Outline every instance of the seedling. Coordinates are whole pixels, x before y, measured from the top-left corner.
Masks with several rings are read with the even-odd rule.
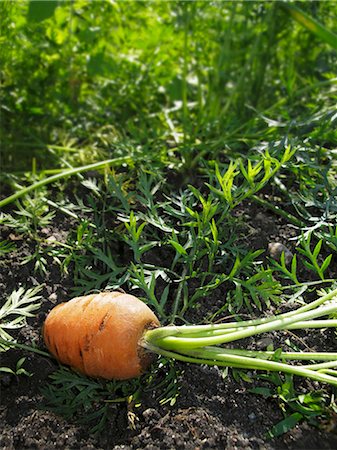
[[[22,287],[17,290],[12,292],[8,297],[6,301],[0,309],[0,353],[7,351],[11,348],[17,346],[32,351],[36,350],[37,352],[44,353],[33,347],[17,344],[11,332],[24,326],[28,317],[33,317],[34,313],[40,306],[40,302],[41,296],[37,294],[41,291],[42,286],[37,286],[37,287],[26,290]],[[23,375],[32,376],[23,366],[25,359],[24,357],[19,359],[14,370],[9,367],[5,366],[0,367],[0,372],[5,373],[13,374],[18,376]]]
[[[32,317],[34,312],[40,307],[41,296],[37,294],[41,291],[42,286],[37,286],[37,287],[26,290],[22,287],[15,291],[14,290],[0,309],[0,351],[6,351],[11,347],[11,343],[15,342],[14,337],[10,334],[10,330],[21,328],[26,324],[27,317]]]
[[[24,356],[17,361],[16,366],[14,370],[8,367],[0,367],[0,373],[7,373],[11,375],[17,375],[15,376],[23,375],[31,377],[33,374],[27,371],[23,366],[24,363],[26,359]]]

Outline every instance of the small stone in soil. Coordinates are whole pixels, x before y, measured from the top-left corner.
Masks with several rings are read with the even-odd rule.
[[[272,242],[268,244],[268,250],[270,257],[277,261],[280,261],[282,253],[284,253],[285,257],[285,262],[287,266],[291,261],[293,257],[293,253],[284,245],[278,242]]]

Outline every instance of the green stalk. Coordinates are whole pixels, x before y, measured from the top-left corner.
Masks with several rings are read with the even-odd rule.
[[[324,320],[316,320],[300,321],[293,324],[288,327],[287,329],[291,330],[296,329],[313,329],[318,328],[322,329],[327,328],[332,328],[336,327],[337,329],[337,319],[328,319]]]
[[[336,281],[336,279],[330,279],[326,278],[323,280],[317,280],[309,282],[301,282],[297,284],[285,285],[280,287],[281,290],[291,290],[294,288],[305,287],[309,287],[323,284],[324,283],[335,283]]]
[[[316,300],[310,303],[304,305],[296,310],[288,312],[289,313],[284,314],[284,316],[290,316],[297,315],[297,313],[300,313],[314,309],[328,301],[329,301],[335,297],[337,298],[337,288],[320,297]]]
[[[0,344],[6,345],[6,346],[20,349],[35,353],[45,357],[52,358],[52,355],[48,353],[38,349],[32,346],[30,346],[22,344],[12,341],[8,341],[1,338],[0,339]]]
[[[224,324],[191,326],[170,326],[147,331],[144,335],[142,346],[150,351],[182,361],[200,364],[223,366],[245,369],[258,370],[277,371],[301,376],[328,383],[337,386],[337,372],[333,370],[337,365],[337,352],[289,352],[257,351],[241,349],[229,349],[216,346],[255,335],[260,333],[292,328],[312,328],[332,326],[337,326],[337,320],[311,320],[318,317],[335,313],[337,309],[337,301],[330,301],[337,296],[337,288],[330,292],[312,302],[301,307],[294,311],[272,317],[238,322],[229,322]],[[298,365],[287,364],[286,361],[322,361],[321,363]],[[271,360],[275,356],[283,362]],[[329,304],[321,305],[329,301]]]
[[[230,363],[232,362],[242,366],[242,368],[274,371],[278,371],[306,377],[314,379],[318,381],[324,381],[337,386],[337,378],[326,376],[307,367],[311,366],[298,366],[267,360],[256,358],[252,358],[239,355],[232,355],[221,349],[207,347],[204,349],[200,349],[190,350],[186,352],[184,351],[188,356],[193,356],[205,358],[207,355],[210,360],[212,358],[219,362]],[[320,377],[324,376],[324,379]]]
[[[297,361],[324,361],[328,362],[337,366],[337,352],[281,352],[276,356],[280,359],[292,360]],[[231,354],[241,356],[253,357],[270,358],[275,355],[275,351],[257,351],[241,349],[232,349],[226,348],[225,350],[226,354]],[[320,364],[313,364],[309,366],[311,370],[314,366],[320,368]]]
[[[312,320],[296,322],[288,326],[286,330],[309,329],[321,328],[319,329],[327,328],[337,328],[337,319],[325,320]],[[250,325],[241,324],[243,323],[237,321],[237,325],[230,328],[217,329],[205,331],[197,332],[192,332],[188,334],[184,333],[183,337],[192,337],[190,338],[202,337],[219,336],[228,333],[241,330],[245,328]]]
[[[328,361],[323,363],[311,364],[308,366],[310,369],[311,370],[323,370],[335,367],[337,367],[337,360],[333,361]]]
[[[315,19],[310,16],[302,10],[298,8],[293,4],[286,2],[280,2],[279,5],[285,10],[299,23],[312,33],[316,35],[320,40],[327,43],[337,51],[337,35],[335,34]]]
[[[184,281],[187,274],[187,266],[185,266],[182,273],[181,280],[179,284],[175,298],[173,303],[172,314],[171,316],[173,321],[177,316],[178,310],[178,308],[181,302],[181,299]]]
[[[337,371],[332,369],[323,369],[321,373],[323,373],[333,376],[337,378]]]
[[[87,171],[100,169],[108,165],[119,165],[127,162],[131,159],[128,157],[118,157],[120,158],[111,159],[88,165],[70,169],[62,171],[62,172],[41,180],[26,187],[21,189],[15,193],[8,197],[0,201],[0,208],[14,201],[30,192],[60,179]]]
[[[222,349],[218,349],[210,347],[199,349],[189,350],[185,350],[181,353],[167,350],[147,342],[144,346],[151,351],[167,357],[186,362],[200,364],[204,364],[214,366],[221,366],[245,369],[275,371],[287,373],[313,379],[317,381],[324,382],[337,386],[337,378],[323,373],[308,369],[302,366],[294,366],[282,363],[260,359],[228,354]]]
[[[336,288],[318,299],[295,310],[275,316],[236,322],[231,322],[219,324],[180,326],[171,326],[162,327],[152,330],[147,331],[144,338],[152,342],[166,337],[167,336],[186,336],[199,334],[202,336],[211,331],[220,330],[236,329],[243,327],[254,327],[265,324],[275,323],[276,320],[281,320],[290,318],[294,316],[297,318],[287,325],[295,324],[293,325],[294,327],[297,322],[304,321],[298,316],[303,313],[319,307],[319,306],[337,296],[337,290]]]
[[[298,314],[286,317],[281,315],[269,322],[254,326],[245,327],[240,330],[218,336],[208,337],[196,337],[196,338],[169,336],[159,339],[156,343],[161,347],[170,350],[190,349],[212,345],[218,345],[249,337],[265,332],[286,329],[291,324],[303,320],[311,319],[336,312],[337,308],[337,301],[331,305],[324,306],[313,311],[308,311]]]

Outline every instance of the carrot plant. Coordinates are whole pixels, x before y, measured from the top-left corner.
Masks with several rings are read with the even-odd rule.
[[[11,342],[15,340],[9,331],[23,327],[26,323],[27,317],[32,317],[34,312],[41,306],[41,296],[37,295],[41,290],[41,286],[29,289],[20,288],[17,290],[12,292],[0,309],[0,317],[1,321],[0,332],[0,336],[1,340],[0,345],[1,350],[5,351],[9,349]]]
[[[76,298],[71,301],[57,306],[48,314],[44,328],[44,339],[49,349],[57,359],[88,375],[110,379],[125,379],[137,377],[146,370],[150,362],[149,354],[141,351],[142,346],[147,351],[186,362],[258,370],[277,371],[305,377],[337,386],[336,370],[337,352],[285,352],[280,349],[272,352],[257,351],[218,346],[222,344],[228,344],[263,333],[281,330],[296,329],[337,327],[337,320],[313,320],[321,317],[334,315],[337,311],[337,288],[327,292],[322,290],[318,299],[299,308],[279,315],[258,319],[206,325],[192,325],[159,327],[159,322],[151,310],[135,297],[118,292],[104,293]],[[292,360],[303,361],[319,361],[315,363],[291,365],[287,362]]]
[[[0,309],[0,353],[8,351],[16,345],[16,340],[12,333],[23,327],[27,324],[27,318],[33,317],[35,313],[39,308],[41,304],[41,298],[40,292],[43,286],[36,286],[38,287],[28,289],[20,288],[12,292],[8,297]],[[18,360],[14,369],[7,366],[0,366],[0,373],[5,374],[12,374],[17,376],[22,375],[33,376],[23,366],[27,358],[23,357]],[[26,346],[26,350],[31,350],[31,346]]]

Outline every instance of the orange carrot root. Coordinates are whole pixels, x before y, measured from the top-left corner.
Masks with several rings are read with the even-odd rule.
[[[147,328],[155,328],[160,325],[158,319],[145,303],[131,295],[118,292],[103,292],[103,293],[74,298],[70,301],[56,306],[48,315],[45,321],[43,332],[44,340],[49,351],[61,362],[88,376],[109,379],[127,379],[140,376],[147,368],[152,360],[138,344]]]

